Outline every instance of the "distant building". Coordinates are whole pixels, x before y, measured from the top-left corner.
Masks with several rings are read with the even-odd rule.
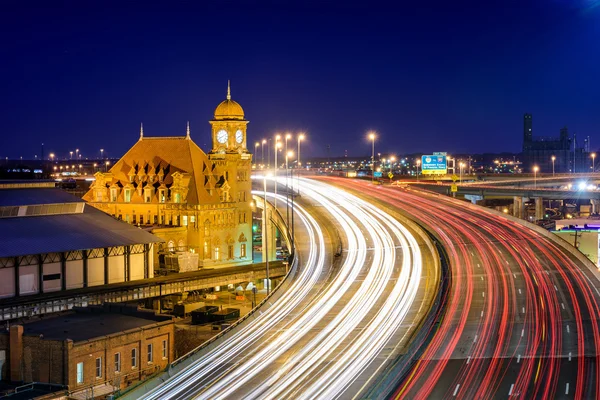
[[[0,371],[2,379],[17,382],[40,382],[66,385],[71,391],[86,390],[90,395],[93,391],[97,397],[117,389],[126,387],[166,367],[174,358],[174,324],[170,317],[157,315],[149,311],[140,311],[135,307],[118,304],[81,308],[69,313],[19,325],[11,325],[9,332],[0,333],[0,353],[8,361]]]
[[[182,137],[146,137],[141,128],[139,141],[107,172],[96,172],[95,181],[83,198],[93,206],[118,219],[134,225],[148,226],[153,233],[166,241],[161,253],[188,251],[199,254],[199,266],[231,266],[252,262],[251,155],[247,149],[246,127],[248,123],[241,106],[231,98],[228,86],[227,98],[219,104],[210,123],[212,127],[212,149],[207,155],[192,141],[188,124],[187,135]]]
[[[585,148],[577,148],[576,135],[571,140],[567,127],[561,128],[559,137],[549,138],[537,137],[534,139],[533,132],[532,115],[527,113],[524,116],[523,145],[522,150],[523,172],[528,173],[533,172],[533,167],[536,165],[541,173],[552,173],[553,169],[553,156],[554,158],[554,171],[557,173],[580,172],[589,172],[588,157]]]
[[[4,233],[0,245],[0,298],[16,297],[117,283],[154,277],[153,246],[161,240],[152,234],[121,222],[85,204],[81,199],[54,187],[54,182],[6,182],[0,182],[0,230]]]

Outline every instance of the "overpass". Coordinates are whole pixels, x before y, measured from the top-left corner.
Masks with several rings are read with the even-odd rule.
[[[513,198],[513,215],[519,218],[523,219],[525,215],[524,203],[531,198],[535,199],[536,216],[536,220],[543,219],[545,210],[543,204],[543,200],[564,200],[568,199],[589,200],[592,206],[592,213],[596,213],[600,212],[600,191],[594,190],[579,190],[523,186],[525,187],[513,186],[501,186],[493,185],[488,182],[484,182],[479,184],[456,184],[456,196],[462,196],[469,200],[475,204],[479,201],[489,198]],[[452,192],[452,184],[413,183],[412,186],[417,186],[434,192],[451,196]]]

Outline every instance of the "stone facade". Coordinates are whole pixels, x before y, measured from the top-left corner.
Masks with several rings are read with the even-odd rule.
[[[228,96],[215,110],[214,119],[210,121],[213,133],[213,148],[207,155],[191,140],[189,128],[185,137],[146,137],[141,129],[139,141],[107,172],[96,172],[96,179],[84,199],[93,206],[119,219],[129,223],[147,227],[166,241],[159,252],[190,251],[199,255],[199,266],[222,267],[252,263],[252,202],[250,177],[252,157],[246,147],[246,122],[241,106],[232,100],[228,90]],[[158,252],[154,260],[158,262]]]

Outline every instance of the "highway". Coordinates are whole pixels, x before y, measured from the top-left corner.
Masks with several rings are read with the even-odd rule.
[[[427,312],[435,292],[437,278],[433,253],[424,238],[370,204],[346,192],[316,181],[301,180],[302,201],[296,207],[299,265],[285,290],[275,292],[278,297],[247,324],[243,324],[217,344],[200,353],[186,368],[146,393],[131,392],[124,398],[162,399],[166,398],[233,399],[279,399],[352,398],[367,390],[372,381],[388,363],[397,358]],[[336,231],[343,244],[342,256],[333,263],[329,241],[337,244]],[[280,185],[278,207],[286,204]]]
[[[446,305],[437,325],[420,344],[424,351],[408,371],[385,381],[381,375],[376,383],[378,388],[364,397],[410,399],[447,398],[481,399],[504,398],[598,398],[600,394],[600,297],[598,272],[589,261],[585,262],[542,233],[489,210],[441,195],[398,188],[373,185],[369,182],[339,178],[320,178],[324,181],[357,193],[368,193],[368,197],[382,208],[402,212],[433,233],[447,251],[451,282]]]

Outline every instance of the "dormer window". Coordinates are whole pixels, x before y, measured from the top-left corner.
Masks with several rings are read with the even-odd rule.
[[[117,199],[118,193],[116,188],[111,188],[110,191],[110,196],[111,202],[117,202]]]
[[[131,189],[125,189],[124,192],[124,201],[127,202],[131,202]]]
[[[174,196],[174,202],[177,203],[181,203],[181,194],[179,193],[175,193]]]
[[[166,190],[164,189],[159,189],[159,202],[161,203],[165,203],[166,199]]]
[[[145,203],[149,203],[151,202],[152,194],[152,190],[151,188],[147,188],[145,189],[144,190],[144,199]]]

